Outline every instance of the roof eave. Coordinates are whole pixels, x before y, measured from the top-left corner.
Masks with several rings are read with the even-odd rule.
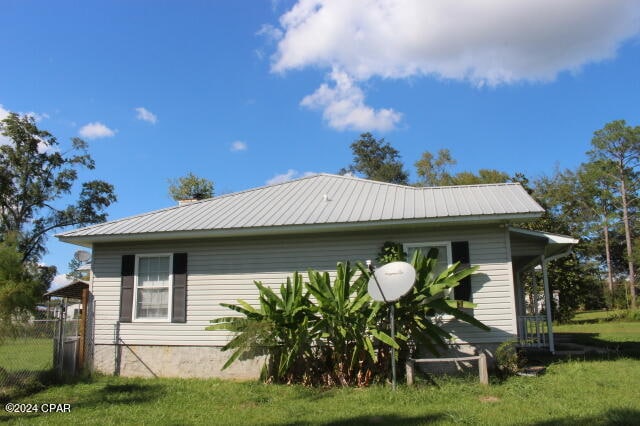
[[[547,239],[549,243],[557,244],[561,244],[574,245],[580,243],[579,239],[574,238],[570,236],[559,234],[552,233],[541,231],[537,231],[513,227],[509,227],[509,231],[514,233],[538,238]]]
[[[543,212],[529,212],[525,213],[448,217],[421,219],[390,220],[347,223],[335,223],[292,225],[264,227],[224,229],[196,230],[126,234],[94,235],[79,235],[59,234],[55,236],[61,241],[90,248],[95,243],[125,242],[132,241],[150,241],[207,238],[218,238],[264,236],[300,234],[308,233],[343,232],[349,231],[370,230],[392,227],[407,227],[423,225],[446,225],[504,223],[515,221],[524,221],[539,218]]]

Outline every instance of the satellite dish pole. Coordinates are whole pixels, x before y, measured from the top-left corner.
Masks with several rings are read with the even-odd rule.
[[[377,271],[368,259],[366,263],[372,273],[372,279],[369,280],[368,287],[368,293],[375,301],[382,301],[390,306],[390,325],[391,337],[395,342],[395,307],[394,302],[407,293],[413,286],[415,281],[416,275],[415,269],[409,264],[405,262],[391,262],[377,269]],[[392,386],[395,391],[397,386],[395,353],[395,349],[392,345],[391,350]],[[381,283],[378,278],[378,274],[380,277]]]
[[[378,280],[375,273],[375,265],[374,267],[369,259],[367,265],[369,269],[373,276],[376,285],[381,295],[384,302],[389,305],[389,301],[387,300]],[[392,345],[391,350],[391,356],[392,378],[392,387],[395,391],[397,386],[396,372],[395,349]],[[395,342],[395,327],[394,314],[395,308],[393,302],[390,305],[390,325],[391,337]]]

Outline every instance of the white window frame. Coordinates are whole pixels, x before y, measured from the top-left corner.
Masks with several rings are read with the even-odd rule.
[[[135,257],[133,303],[132,320],[134,322],[171,322],[172,308],[173,282],[174,284],[173,275],[173,253],[150,253],[148,254],[140,254]],[[169,259],[169,280],[168,297],[167,316],[162,318],[139,318],[137,312],[138,303],[137,305],[138,292],[139,262],[140,258],[150,258],[153,257],[165,257]]]

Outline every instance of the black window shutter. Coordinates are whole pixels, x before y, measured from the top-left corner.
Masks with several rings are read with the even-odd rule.
[[[131,322],[132,318],[134,287],[135,259],[135,255],[122,255],[121,272],[121,285],[120,308],[119,322]]]
[[[468,241],[462,241],[458,242],[452,242],[451,245],[453,262],[460,262],[459,268],[467,268],[470,266],[469,245]],[[454,296],[456,300],[471,301],[471,277],[469,276],[462,279],[459,285],[454,288]]]
[[[171,321],[174,323],[186,323],[187,299],[187,253],[175,253],[173,256],[173,271],[172,304],[172,314]]]

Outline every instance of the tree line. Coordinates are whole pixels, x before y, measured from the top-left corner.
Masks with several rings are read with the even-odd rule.
[[[398,150],[382,138],[376,138],[370,133],[364,133],[351,144],[352,162],[339,172],[374,180],[404,185],[427,186],[440,186],[518,182],[546,209],[545,215],[533,222],[521,225],[530,229],[571,235],[581,239],[572,256],[552,262],[553,288],[560,291],[560,303],[555,308],[556,319],[563,320],[570,318],[576,309],[621,308],[637,308],[637,266],[640,262],[640,224],[637,219],[638,215],[640,184],[638,178],[640,163],[640,126],[628,126],[624,120],[616,120],[595,131],[585,161],[574,169],[558,170],[552,174],[531,180],[523,173],[512,175],[495,169],[455,172],[451,170],[457,163],[448,149],[441,149],[435,154],[426,150],[414,164],[417,181],[410,182],[408,173]]]

